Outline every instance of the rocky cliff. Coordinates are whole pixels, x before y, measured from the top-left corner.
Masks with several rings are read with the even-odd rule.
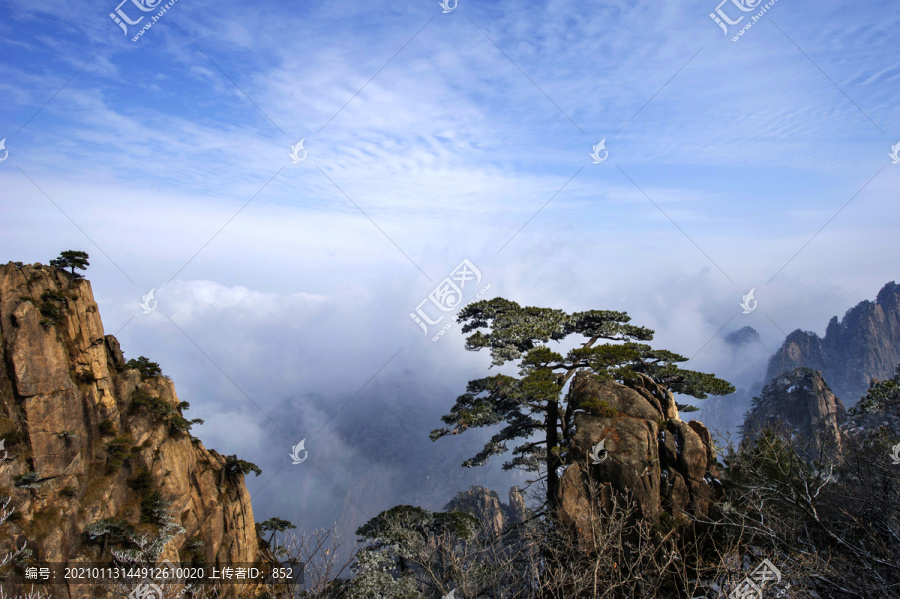
[[[128,368],[116,338],[105,334],[90,284],[52,266],[9,264],[0,266],[0,435],[9,459],[0,464],[0,496],[9,496],[18,516],[0,525],[0,551],[26,543],[34,560],[69,563],[106,561],[110,547],[127,548],[128,537],[141,533],[153,539],[164,528],[172,532],[159,557],[176,562],[256,562],[258,548],[251,502],[240,469],[193,437],[171,380],[152,371]],[[85,597],[92,590],[87,584],[68,588],[68,597]],[[66,589],[55,589],[54,597],[66,597]]]
[[[799,367],[809,368],[820,371],[827,382],[848,405],[852,405],[864,395],[872,379],[890,379],[900,358],[900,286],[891,281],[883,287],[877,295],[876,301],[864,301],[847,311],[842,320],[834,316],[828,325],[823,339],[814,333],[797,330],[788,335],[782,347],[770,358],[766,376],[766,381]]]
[[[628,387],[612,381],[601,381],[583,370],[574,377],[569,392],[568,403],[579,409],[574,416],[575,435],[566,455],[569,464],[561,479],[560,520],[578,531],[588,530],[597,509],[610,509],[611,493],[632,492],[640,517],[655,523],[665,513],[677,521],[706,516],[721,490],[714,446],[707,428],[698,421],[683,422],[680,418],[673,394],[644,375]],[[604,452],[593,450],[602,440]],[[590,410],[581,412],[579,406],[591,406]]]
[[[501,502],[497,493],[493,491],[480,486],[473,486],[467,491],[458,493],[444,508],[445,512],[457,511],[469,514],[482,520],[491,534],[495,537],[508,530],[511,525],[523,522],[526,517],[526,511],[524,499],[517,487],[511,487],[509,491],[509,504]]]
[[[742,428],[745,439],[753,439],[760,430],[770,426],[785,428],[793,434],[801,436],[811,444],[810,454],[826,448],[830,451],[840,451],[843,445],[841,430],[847,419],[847,412],[841,400],[834,395],[820,372],[805,368],[797,368],[775,378],[767,383],[758,397],[754,399],[753,406]]]

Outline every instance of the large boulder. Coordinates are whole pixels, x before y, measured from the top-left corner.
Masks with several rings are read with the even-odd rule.
[[[629,490],[632,494],[641,517],[655,521],[659,517],[660,475],[659,461],[654,459],[657,454],[657,424],[653,421],[625,416],[601,417],[586,413],[577,413],[574,418],[575,434],[566,456],[571,463],[563,474],[560,485],[561,499],[559,516],[564,524],[572,524],[583,533],[601,510],[611,510],[612,492]],[[592,447],[605,439],[606,460],[594,465],[591,455]]]
[[[573,378],[568,395],[568,404],[572,410],[585,410],[589,412],[600,413],[608,409],[636,418],[642,418],[646,420],[675,419],[679,417],[673,394],[659,385],[643,374],[639,374],[629,388],[614,381],[601,379],[586,372],[580,372]]]
[[[720,489],[716,467],[716,456],[709,432],[702,423],[695,421],[685,422],[680,419],[672,393],[643,375],[630,386],[602,380],[587,372],[580,372],[574,377],[569,393],[569,404],[575,411],[572,421],[574,431],[565,455],[567,466],[560,480],[560,521],[585,535],[593,518],[612,507],[613,494],[630,497],[636,507],[635,516],[651,522],[657,522],[664,512],[680,520],[706,516]],[[605,453],[596,461],[592,456],[593,450],[602,440]]]

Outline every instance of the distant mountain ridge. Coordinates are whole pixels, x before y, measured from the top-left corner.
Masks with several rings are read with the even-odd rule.
[[[745,326],[740,329],[738,329],[729,333],[725,336],[725,340],[730,346],[739,347],[748,344],[761,342],[759,334],[755,329],[749,326]]]
[[[827,382],[848,406],[852,406],[865,394],[872,379],[882,380],[891,378],[900,359],[900,285],[891,281],[880,290],[875,301],[863,301],[847,311],[842,320],[832,316],[823,339],[813,332],[796,330],[789,334],[780,349],[769,359],[766,377],[766,383],[797,368],[808,368],[820,371]]]

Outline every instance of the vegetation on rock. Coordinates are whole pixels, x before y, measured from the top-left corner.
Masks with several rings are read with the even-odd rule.
[[[146,356],[140,356],[136,359],[128,360],[125,366],[129,369],[137,369],[143,381],[144,380],[162,375],[162,371],[158,363],[150,361]]]
[[[867,414],[872,414],[882,411],[889,411],[900,412],[900,364],[898,364],[893,378],[883,381],[873,381],[870,386],[864,398],[854,407],[848,411],[853,416]]]
[[[77,270],[86,270],[89,265],[89,255],[83,251],[68,250],[60,253],[58,257],[50,261],[50,266],[56,267],[64,270],[69,269],[70,273],[73,278],[82,278],[82,274],[74,272]]]
[[[246,475],[252,472],[257,476],[262,475],[262,470],[254,463],[240,459],[235,455],[230,455],[226,457],[225,463],[220,473],[220,480],[219,485],[221,486],[225,480],[232,482],[237,482],[239,475]]]
[[[256,532],[261,536],[271,533],[267,543],[270,549],[278,556],[277,542],[276,534],[283,533],[288,530],[292,530],[297,528],[294,524],[287,520],[277,517],[272,517],[261,523],[256,523]]]

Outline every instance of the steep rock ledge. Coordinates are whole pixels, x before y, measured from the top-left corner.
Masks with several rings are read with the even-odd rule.
[[[84,531],[92,524],[109,517],[133,524],[139,532],[154,533],[153,525],[140,523],[141,499],[134,482],[144,469],[143,480],[161,494],[175,523],[185,529],[168,543],[163,556],[174,562],[200,561],[221,563],[257,561],[258,547],[251,502],[241,475],[221,477],[227,460],[176,425],[185,423],[173,382],[164,376],[143,377],[136,369],[128,369],[117,339],[105,334],[89,282],[47,265],[0,265],[0,435],[10,458],[0,465],[0,496],[9,496],[19,515],[0,527],[0,551],[26,542],[35,560],[67,563],[101,561],[101,545],[90,542]],[[87,596],[88,586],[70,586],[69,597]]]

